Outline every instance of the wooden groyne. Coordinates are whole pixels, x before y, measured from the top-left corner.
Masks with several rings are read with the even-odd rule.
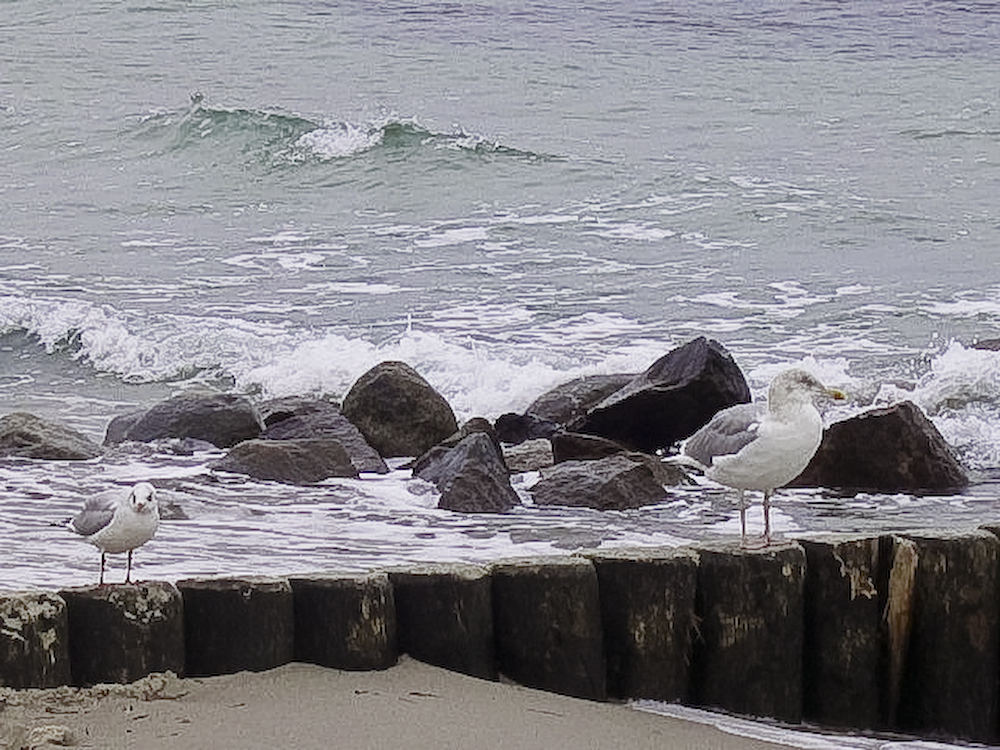
[[[197,676],[264,670],[295,660],[344,669],[381,669],[393,665],[400,654],[489,680],[503,675],[525,685],[595,700],[641,698],[671,701],[782,721],[859,730],[893,730],[922,736],[993,742],[1000,738],[998,699],[1000,692],[1000,526],[958,533],[903,533],[873,537],[824,536],[755,550],[725,545],[662,549],[598,550],[560,558],[506,560],[488,565],[453,564],[405,566],[371,573],[206,579],[73,588],[58,593],[0,593],[0,685],[18,688],[133,681],[157,670]]]

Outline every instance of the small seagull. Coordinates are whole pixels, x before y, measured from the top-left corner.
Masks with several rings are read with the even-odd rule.
[[[821,443],[823,428],[822,418],[814,403],[817,398],[845,399],[845,394],[838,389],[826,387],[810,373],[797,368],[783,371],[771,382],[767,401],[736,405],[720,411],[704,426],[684,442],[680,459],[672,457],[674,463],[694,462],[709,479],[739,491],[741,544],[746,545],[746,513],[745,490],[763,491],[764,528],[763,543],[765,547],[771,543],[770,502],[773,492],[797,477],[807,466]]]
[[[149,482],[139,482],[132,487],[126,498],[115,492],[103,492],[87,499],[83,508],[67,525],[70,530],[82,536],[101,550],[101,563],[99,585],[103,585],[106,554],[128,553],[127,569],[125,583],[130,583],[133,550],[152,539],[159,525],[159,514],[155,488]]]

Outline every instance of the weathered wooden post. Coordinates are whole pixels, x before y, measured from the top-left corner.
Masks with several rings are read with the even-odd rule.
[[[395,594],[400,650],[424,662],[485,679],[496,680],[498,676],[495,653],[491,579],[488,570],[483,566],[467,564],[440,564],[436,565],[422,565],[390,570],[389,575]]]
[[[67,685],[71,680],[68,646],[68,625],[65,601],[59,595],[43,592],[0,593],[0,686],[16,688],[46,688]]]
[[[152,581],[132,584],[94,586],[66,589],[60,593],[67,605],[70,664],[73,684],[80,686],[104,682],[129,683],[154,672],[171,671],[183,677],[185,669],[184,621],[181,595],[173,583]]]
[[[698,548],[700,560],[696,601],[700,637],[696,639],[692,672],[692,700],[696,705],[716,707],[742,714],[772,718],[795,723],[801,721],[802,699],[803,588],[805,573],[805,553],[798,544],[791,543],[755,549],[726,546]]]
[[[184,626],[186,645],[186,671],[189,676],[207,676],[233,673],[242,670],[263,671],[292,661],[294,654],[294,615],[292,589],[287,579],[246,577],[214,579],[187,579],[176,583],[184,599]]]
[[[682,702],[688,699],[692,636],[695,626],[695,596],[697,577],[698,555],[689,549],[628,549],[592,552],[585,555],[594,565],[597,573],[607,667],[608,695],[620,698],[641,698]]]
[[[385,573],[335,574],[290,577],[293,595],[294,615],[295,660],[347,670],[367,670],[387,668],[397,663],[397,624],[393,592]]]
[[[807,556],[804,599],[803,716],[816,724],[862,729],[879,727],[881,723],[880,707],[882,694],[885,689],[880,599],[877,583],[879,579],[879,537],[858,538],[837,535],[799,540]]]
[[[572,696],[601,700],[606,698],[606,677],[597,578],[594,566],[586,559],[563,558],[511,561],[495,564],[491,569],[494,619],[498,664],[501,673],[524,685]]]
[[[997,740],[998,705],[998,679],[1000,660],[998,601],[1000,574],[1000,541],[988,531],[963,532],[920,532],[894,538],[894,555],[916,555],[908,602],[893,602],[896,609],[910,608],[908,642],[900,645],[906,648],[896,710],[898,728],[925,735],[936,734],[989,743]]]

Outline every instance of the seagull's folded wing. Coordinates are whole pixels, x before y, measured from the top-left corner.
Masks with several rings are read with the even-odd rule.
[[[87,499],[82,510],[67,524],[71,530],[83,536],[90,536],[99,531],[110,523],[114,515],[117,504],[115,497],[104,494],[98,494]]]
[[[732,406],[719,412],[704,426],[684,442],[684,453],[694,458],[707,467],[712,465],[713,459],[719,456],[735,454],[758,437],[757,427],[768,409],[765,401]]]

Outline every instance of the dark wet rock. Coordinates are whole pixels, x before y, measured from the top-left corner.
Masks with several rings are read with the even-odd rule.
[[[733,405],[750,401],[750,392],[742,373],[731,356],[720,343],[704,337],[699,337],[661,357],[643,373],[593,407],[586,415],[570,423],[567,430],[602,436],[618,442],[631,449],[651,453],[689,436],[708,421],[718,411]]]
[[[606,696],[606,675],[597,576],[593,565],[588,560],[566,558],[562,559],[530,560],[499,563],[491,567],[495,641],[500,673],[526,686],[593,700],[603,700]]]
[[[498,448],[486,433],[474,432],[463,439],[453,448],[436,448],[419,468],[414,468],[414,476],[436,484],[441,494],[438,508],[466,512],[504,512],[518,505],[520,501],[510,484],[509,473]]]
[[[340,404],[326,399],[301,396],[288,396],[265,401],[257,406],[266,428],[293,417],[331,413],[340,413]]]
[[[665,491],[649,466],[644,461],[623,453],[592,461],[569,461],[558,464],[542,472],[542,477],[530,490],[535,504],[594,508],[600,510],[619,510],[639,507],[664,501]]]
[[[700,559],[696,592],[696,610],[698,630],[691,667],[692,682],[691,698],[695,705],[720,708],[742,714],[796,723],[802,719],[803,584],[805,573],[805,553],[799,545],[789,544],[758,549],[719,547],[697,549]]]
[[[369,472],[383,474],[390,472],[387,465],[375,449],[370,446],[358,428],[347,419],[336,406],[328,402],[314,402],[311,407],[307,406],[300,413],[288,416],[280,420],[273,420],[261,435],[261,439],[272,440],[334,439],[347,451],[357,472]]]
[[[454,413],[446,400],[411,367],[402,362],[388,361],[375,366],[357,380],[344,399],[342,409],[345,416],[356,425],[370,445],[384,457],[419,456],[459,429]]]
[[[525,411],[525,415],[533,417],[540,421],[564,425],[568,424],[585,415],[588,411],[613,393],[624,387],[636,377],[636,373],[626,374],[594,375],[580,377],[559,385],[543,394],[533,401]]]
[[[559,429],[559,425],[553,422],[541,420],[534,416],[511,413],[506,413],[497,418],[494,425],[496,434],[501,442],[514,445],[533,439],[547,438]]]
[[[614,441],[594,435],[589,435],[575,432],[559,431],[550,438],[554,463],[560,463],[573,460],[593,460],[602,458],[627,451],[624,446]]]
[[[38,459],[57,460],[85,460],[99,457],[103,452],[102,447],[81,433],[58,423],[46,420],[26,412],[15,412],[0,418],[0,456],[13,456]]]
[[[902,492],[951,491],[968,486],[967,475],[954,453],[937,429],[915,404],[905,401],[890,407],[874,409],[832,425],[825,431],[819,450],[801,475],[791,482],[789,486],[806,487],[826,487],[875,492]]]
[[[503,455],[508,468],[511,473],[521,473],[531,471],[536,471],[553,466],[553,457],[552,446],[549,440],[543,439],[532,439],[516,445],[509,445],[503,448]]]
[[[1000,351],[1000,338],[993,338],[989,339],[983,339],[976,342],[971,347],[982,350]]]
[[[241,441],[257,437],[264,426],[259,413],[249,400],[242,396],[208,391],[192,391],[168,399],[143,412],[135,412],[117,417],[108,425],[104,445],[112,445],[126,440],[145,442],[166,438],[192,438],[205,441],[222,448],[228,448]]]
[[[310,484],[332,477],[357,477],[358,473],[350,456],[340,442],[332,438],[317,438],[313,439],[266,440],[262,439],[247,440],[233,447],[225,457],[210,464],[211,468],[232,473],[245,474],[257,479],[277,481],[294,484]]]

